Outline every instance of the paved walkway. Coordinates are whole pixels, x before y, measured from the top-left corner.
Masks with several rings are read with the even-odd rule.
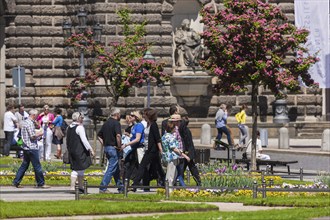
[[[7,186],[0,186],[0,199],[6,201],[42,201],[46,200],[50,201],[61,200],[75,200],[75,195],[68,192],[68,187],[53,187],[49,189],[37,189],[33,187],[29,186],[22,188],[18,188]],[[242,211],[253,211],[275,209],[284,209],[289,207],[277,207],[255,206],[245,206],[241,203],[234,203],[212,202],[207,202],[207,204],[211,204],[215,205],[219,207],[219,211],[233,212]],[[141,213],[137,214],[135,213],[133,214],[104,215],[96,216],[81,216],[61,217],[37,218],[41,220],[44,219],[50,220],[48,219],[62,220],[89,219],[116,218],[132,217],[145,216],[152,216],[168,214],[170,213]],[[98,193],[98,189],[93,188],[88,190],[90,194]],[[17,218],[17,220],[30,220],[33,218]],[[177,201],[165,201],[161,201],[163,202],[175,203]],[[116,189],[108,189],[114,193],[116,193]],[[139,190],[135,193],[145,193]],[[194,202],[179,202],[182,203],[196,203]],[[155,193],[153,188],[151,193]]]

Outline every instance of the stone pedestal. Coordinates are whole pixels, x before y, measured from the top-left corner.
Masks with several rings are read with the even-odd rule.
[[[211,82],[212,77],[201,71],[196,72],[187,70],[185,71],[181,71],[178,73],[176,72],[171,78],[171,89],[172,95],[176,97],[179,105],[187,109],[190,117],[207,117],[208,109],[210,103],[212,91],[212,87]]]

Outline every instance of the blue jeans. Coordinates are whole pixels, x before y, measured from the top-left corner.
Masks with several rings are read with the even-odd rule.
[[[43,186],[45,183],[41,164],[39,158],[39,150],[35,149],[37,150],[23,150],[23,161],[21,165],[16,174],[16,176],[14,180],[13,181],[13,185],[17,186],[18,185],[19,185],[22,180],[23,177],[31,162],[34,169],[35,175],[35,179],[37,183],[37,186]]]
[[[185,182],[184,181],[184,161],[183,159],[179,159],[179,164],[176,166],[177,170],[177,178],[179,181],[180,186],[186,186]]]
[[[226,126],[218,128],[217,127],[218,133],[218,134],[216,138],[217,140],[221,140],[223,132],[224,133],[225,133],[227,137],[228,144],[231,146],[232,145],[231,140],[231,136],[229,131]]]
[[[105,146],[104,148],[104,152],[108,160],[108,166],[105,173],[103,178],[101,182],[100,191],[105,191],[111,180],[113,175],[116,184],[119,188],[120,191],[123,185],[120,179],[119,164],[118,162],[119,158],[119,153],[115,147],[113,146]]]
[[[241,136],[240,141],[239,139],[239,144],[241,144],[241,143],[245,144],[245,140],[247,136],[247,129],[246,131],[245,125],[241,124],[238,124],[238,127],[242,135]]]
[[[5,156],[9,156],[10,152],[10,148],[12,144],[14,136],[14,133],[16,132],[12,131],[4,131],[5,135],[5,138],[6,142],[3,149],[3,155]]]

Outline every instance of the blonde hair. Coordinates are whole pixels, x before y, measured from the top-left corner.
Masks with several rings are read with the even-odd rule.
[[[131,112],[132,113],[130,114],[135,116],[137,121],[139,122],[142,121],[142,116],[139,111],[135,111]]]

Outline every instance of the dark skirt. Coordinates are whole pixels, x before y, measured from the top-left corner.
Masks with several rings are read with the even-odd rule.
[[[62,139],[58,139],[57,136],[54,135],[53,138],[52,143],[56,145],[60,144],[61,146],[63,143],[63,137]]]

